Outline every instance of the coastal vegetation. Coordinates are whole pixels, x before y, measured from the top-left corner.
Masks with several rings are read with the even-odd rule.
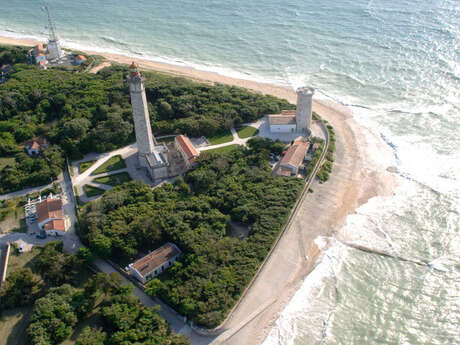
[[[0,170],[0,194],[48,183],[55,179],[64,166],[63,156],[68,156],[70,160],[80,159],[89,152],[107,152],[126,145],[134,141],[132,117],[128,88],[124,81],[128,71],[123,65],[104,68],[96,74],[80,73],[70,70],[55,68],[40,70],[35,66],[25,64],[27,48],[0,46],[0,63],[13,65],[13,71],[6,82],[0,85],[0,159],[9,158]],[[190,136],[219,136],[241,123],[254,121],[268,113],[275,113],[283,109],[291,109],[295,107],[286,101],[272,96],[257,94],[238,87],[200,83],[183,78],[152,72],[144,72],[145,84],[152,127],[154,134],[186,134]],[[46,137],[51,146],[41,155],[32,161],[25,156],[23,142],[35,137]]]
[[[333,167],[334,160],[335,142],[336,144],[335,133],[333,127],[325,122],[329,135],[329,143],[324,162],[321,166],[317,174],[317,177],[321,183],[322,183],[328,180]],[[322,147],[321,150],[322,152]]]
[[[269,152],[279,154],[284,147],[283,143],[258,138],[248,141],[248,148],[238,147],[226,153],[201,153],[197,169],[187,173],[184,179],[178,179],[172,184],[167,183],[153,190],[140,182],[130,182],[114,188],[86,208],[80,219],[82,240],[98,255],[117,261],[123,267],[137,258],[169,241],[179,246],[183,253],[173,266],[148,284],[146,292],[161,298],[195,323],[207,327],[215,327],[223,320],[253,276],[270,249],[289,216],[290,212],[304,185],[304,180],[273,176],[269,164]],[[246,238],[231,237],[230,221],[237,222],[250,229]]]
[[[1,290],[1,309],[8,318],[8,323],[2,331],[5,335],[4,340],[16,344],[18,339],[12,338],[19,335],[24,344],[41,345],[55,345],[65,341],[71,344],[90,345],[155,344],[190,345],[189,341],[183,336],[172,333],[168,324],[153,308],[144,307],[134,295],[132,285],[121,285],[121,279],[117,273],[108,275],[103,273],[91,274],[87,268],[93,258],[87,249],[80,249],[78,256],[62,253],[62,242],[51,242],[42,247],[34,247],[31,252],[20,254],[13,252],[11,259],[17,265],[10,265],[7,279]],[[23,318],[15,318],[15,314],[23,314]],[[70,342],[69,336],[75,340]],[[17,332],[18,327],[22,332]],[[87,325],[84,329],[81,325]]]

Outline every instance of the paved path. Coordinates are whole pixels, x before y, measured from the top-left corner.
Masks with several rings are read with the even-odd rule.
[[[25,196],[25,195],[34,193],[42,191],[47,189],[52,188],[54,183],[61,183],[62,179],[62,173],[55,182],[54,180],[51,184],[25,189],[7,194],[0,195],[0,200],[5,200],[17,197]]]
[[[78,171],[79,164],[86,161],[97,160],[94,164],[85,171],[83,173],[79,174],[72,179],[73,185],[83,185],[85,180],[87,180],[90,175],[99,167],[107,161],[114,156],[118,155],[125,156],[136,152],[137,148],[138,147],[134,144],[127,146],[111,152],[98,154],[93,154],[86,156],[84,160],[77,161],[72,163],[72,168],[73,166],[74,171]],[[91,179],[95,177],[91,176]]]
[[[137,296],[143,305],[151,307],[159,306],[160,310],[159,312],[169,323],[173,331],[177,333],[181,333],[187,336],[191,340],[193,345],[206,345],[211,343],[214,338],[210,337],[201,336],[195,333],[174,310],[159,300],[151,298],[138,287],[134,285],[134,289],[133,293]],[[103,260],[97,259],[94,263],[97,268],[102,272],[109,274],[115,272],[119,273],[110,264]],[[132,283],[126,278],[120,274],[120,275],[124,283]]]
[[[106,67],[111,66],[111,63],[109,62],[102,62],[102,63],[98,65],[91,68],[88,72],[94,74],[95,74],[100,70]]]

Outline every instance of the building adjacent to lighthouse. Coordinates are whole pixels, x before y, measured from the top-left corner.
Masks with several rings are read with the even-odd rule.
[[[297,96],[297,106],[295,111],[283,111],[279,114],[268,115],[268,120],[271,133],[289,133],[310,134],[311,130],[310,131],[312,116],[312,98],[314,93],[314,89],[310,87],[302,87],[296,90]]]
[[[168,149],[166,145],[157,143],[151,131],[150,119],[148,109],[143,79],[137,64],[134,62],[129,66],[130,72],[127,79],[129,85],[132,109],[133,113],[134,125],[138,150],[138,160],[139,168],[146,169],[152,180],[156,180],[168,178],[168,169],[169,165],[168,156]]]

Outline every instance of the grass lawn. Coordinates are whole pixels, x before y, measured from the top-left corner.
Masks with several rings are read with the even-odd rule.
[[[83,162],[79,164],[79,172],[80,174],[87,170],[89,168],[94,164],[95,160],[93,160],[89,161]]]
[[[0,201],[0,233],[15,232],[27,232],[27,226],[25,220],[24,206],[22,206],[22,199],[21,197]]]
[[[256,135],[259,131],[258,129],[251,126],[247,126],[242,128],[237,131],[238,135],[241,139],[248,138]]]
[[[2,315],[0,319],[0,344],[15,345],[28,345],[29,343],[26,331],[32,313],[33,307],[29,306],[2,311]]]
[[[15,164],[15,159],[11,157],[3,157],[5,158],[0,158],[0,169],[7,165],[14,166]]]
[[[12,272],[20,268],[25,267],[32,268],[35,258],[39,255],[41,251],[41,247],[37,246],[33,246],[31,250],[20,254],[16,252],[12,246],[11,248],[11,252],[8,263],[7,275]]]
[[[132,180],[130,176],[127,172],[123,172],[121,173],[115,174],[107,176],[97,178],[93,180],[95,182],[112,186],[116,186]]]
[[[88,185],[84,185],[83,188],[87,197],[89,197],[101,195],[105,192],[103,189],[98,188]]]
[[[211,143],[209,144],[213,145],[221,144],[233,141],[233,136],[231,132],[230,131],[226,131],[225,133],[215,136],[211,137],[207,137],[207,140]]]
[[[230,145],[222,147],[209,150],[202,151],[202,153],[206,152],[207,153],[226,153],[231,151],[240,146],[241,145],[235,144],[231,144],[233,145]]]
[[[122,155],[117,155],[112,157],[107,161],[95,170],[91,175],[96,175],[111,171],[122,169],[126,167],[126,166],[125,162],[121,156]]]

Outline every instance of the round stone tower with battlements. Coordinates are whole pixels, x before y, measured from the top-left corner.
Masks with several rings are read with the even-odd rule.
[[[146,96],[143,82],[143,78],[140,73],[138,65],[134,62],[129,66],[130,72],[127,79],[129,85],[134,122],[136,139],[138,150],[139,162],[140,166],[149,168],[149,165],[147,157],[154,153],[154,138],[152,134]]]
[[[300,133],[301,132],[310,132],[310,128],[312,117],[312,99],[314,92],[314,88],[310,87],[302,87],[297,89],[296,93],[297,93],[296,121],[296,131]]]

